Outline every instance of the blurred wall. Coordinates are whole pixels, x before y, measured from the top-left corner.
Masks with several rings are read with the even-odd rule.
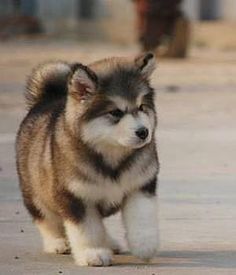
[[[197,0],[184,0],[182,6],[184,11],[189,18],[193,20],[197,20],[199,18],[200,2]]]
[[[49,34],[63,34],[63,35],[79,37],[81,39],[104,39],[104,34],[101,25],[100,19],[104,17],[106,8],[103,4],[101,0],[37,0],[39,8],[37,17],[40,19],[42,25],[45,32]]]
[[[29,15],[38,19],[44,32],[50,34],[58,34],[76,36],[82,39],[105,39],[121,43],[128,43],[136,41],[136,17],[134,4],[135,0],[60,0],[0,0],[0,19],[4,18],[8,16],[13,17],[17,14],[20,15]],[[222,19],[236,21],[236,0],[183,0],[182,8],[191,20],[196,21],[203,19]]]
[[[37,0],[38,5],[38,9],[37,16],[40,20],[43,27],[46,32],[49,33],[61,32],[66,30],[68,31],[72,31],[76,28],[79,11],[79,7],[78,2],[77,0],[49,0],[51,1],[45,0]]]
[[[190,19],[195,20],[213,20],[217,19],[228,20],[236,20],[236,0],[184,0],[183,3],[183,9],[189,17]]]
[[[236,0],[221,0],[220,3],[221,16],[223,19],[234,20],[232,21],[236,20]]]
[[[106,38],[115,42],[127,44],[126,43],[134,42],[136,39],[136,16],[133,1],[129,0],[103,0],[102,2],[106,11],[106,15],[102,20],[102,26],[106,36]]]

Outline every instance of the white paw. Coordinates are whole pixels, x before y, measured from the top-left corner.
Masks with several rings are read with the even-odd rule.
[[[110,249],[102,248],[86,248],[81,251],[76,255],[74,255],[76,263],[77,264],[81,266],[107,266],[111,265],[112,257],[112,253]]]
[[[154,240],[153,242],[149,240],[149,242],[139,242],[128,245],[130,246],[131,253],[135,256],[143,260],[147,261],[151,259],[156,255],[157,251],[157,242]]]
[[[67,240],[63,238],[51,238],[50,240],[48,239],[44,241],[44,251],[47,253],[66,254],[70,253],[70,249]]]

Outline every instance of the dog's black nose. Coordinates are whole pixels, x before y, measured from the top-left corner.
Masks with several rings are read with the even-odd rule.
[[[143,140],[145,140],[147,138],[148,134],[149,133],[147,128],[143,127],[140,128],[135,132],[138,137]]]

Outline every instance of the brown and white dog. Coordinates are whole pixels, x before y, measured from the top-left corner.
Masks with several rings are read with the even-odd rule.
[[[17,167],[20,183],[25,205],[42,235],[45,251],[51,253],[65,253],[70,249],[77,265],[105,266],[111,264],[112,252],[118,248],[107,233],[103,223],[103,218],[121,210],[129,248],[133,254],[143,259],[149,259],[154,256],[158,245],[156,183],[159,166],[155,142],[156,116],[154,101],[155,90],[150,87],[149,78],[155,67],[155,57],[150,52],[137,57],[128,59],[115,57],[102,60],[86,66],[79,63],[75,64],[70,64],[63,62],[53,62],[42,65],[34,70],[28,82],[26,98],[29,111],[22,123],[18,133],[16,146],[17,156]]]

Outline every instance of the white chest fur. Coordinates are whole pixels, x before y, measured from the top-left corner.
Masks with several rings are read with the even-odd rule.
[[[73,194],[89,202],[94,203],[101,201],[105,202],[112,205],[115,205],[120,203],[124,197],[133,191],[138,189],[154,177],[158,170],[157,163],[155,159],[152,155],[142,154],[139,158],[134,160],[134,162],[129,168],[124,170],[116,180],[115,180],[96,171],[91,167],[87,167],[89,174],[90,178],[94,179],[94,182],[86,182],[79,178],[75,178],[68,183],[69,189]]]

